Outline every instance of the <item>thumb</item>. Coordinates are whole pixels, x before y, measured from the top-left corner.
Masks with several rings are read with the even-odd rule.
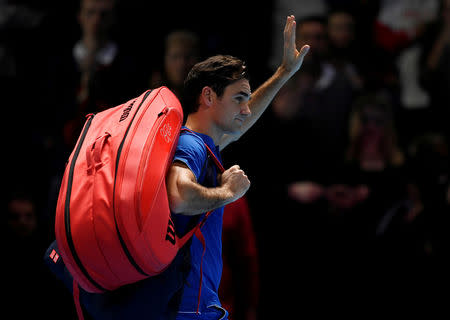
[[[310,50],[310,46],[306,44],[307,45],[302,46],[301,50],[300,51],[297,56],[297,59],[301,60],[302,62],[304,58],[309,51]]]

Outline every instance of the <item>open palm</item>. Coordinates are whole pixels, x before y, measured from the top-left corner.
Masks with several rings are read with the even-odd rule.
[[[297,72],[300,68],[302,64],[303,60],[305,56],[309,50],[309,45],[305,45],[298,51],[296,47],[296,25],[295,16],[291,15],[287,17],[284,32],[284,51],[282,65],[290,74]]]

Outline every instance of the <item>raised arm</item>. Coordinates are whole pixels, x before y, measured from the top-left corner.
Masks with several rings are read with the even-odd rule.
[[[237,135],[225,135],[220,143],[220,148],[223,149],[230,143],[240,138],[259,118],[267,108],[279,90],[301,67],[303,60],[309,49],[309,45],[305,45],[298,51],[296,47],[296,37],[295,33],[296,27],[295,17],[291,15],[287,17],[283,35],[284,39],[284,50],[282,63],[271,77],[267,80],[252,94],[252,98],[249,102],[249,107],[252,114],[244,122],[241,132]]]

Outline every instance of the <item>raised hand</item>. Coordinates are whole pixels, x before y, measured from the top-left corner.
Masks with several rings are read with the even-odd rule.
[[[288,72],[292,75],[299,70],[302,64],[303,60],[305,56],[309,50],[309,45],[304,45],[299,52],[296,46],[296,25],[295,16],[291,15],[287,17],[284,32],[284,49],[283,58],[281,66]]]

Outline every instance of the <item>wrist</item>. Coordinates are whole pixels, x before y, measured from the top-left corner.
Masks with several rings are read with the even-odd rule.
[[[222,205],[226,205],[234,201],[236,196],[231,187],[226,184],[219,187],[218,187],[220,191],[219,191],[221,195],[221,199]]]
[[[277,69],[274,74],[275,77],[280,80],[283,84],[287,82],[296,72],[296,71],[287,68],[283,65],[280,65]]]

